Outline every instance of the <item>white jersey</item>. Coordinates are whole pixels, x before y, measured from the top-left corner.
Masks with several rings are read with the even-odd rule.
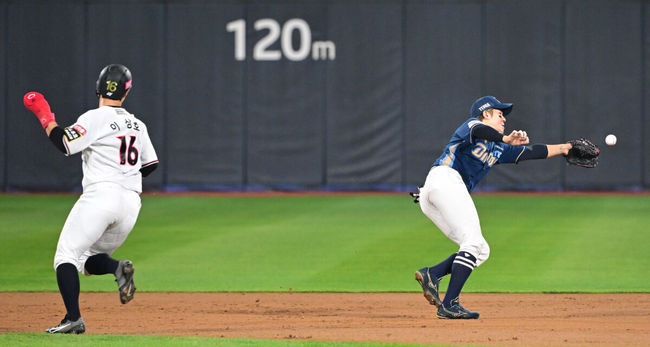
[[[64,129],[64,135],[63,140],[68,156],[82,151],[82,158],[83,178],[82,185],[85,191],[90,185],[101,182],[110,182],[118,184],[126,189],[141,193],[142,189],[142,179],[140,169],[156,163],[158,159],[144,123],[121,107],[103,106],[83,113],[74,124]]]

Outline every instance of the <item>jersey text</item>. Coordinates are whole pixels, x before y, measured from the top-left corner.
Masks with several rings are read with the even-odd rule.
[[[491,153],[488,152],[486,146],[482,143],[477,143],[476,147],[472,150],[472,154],[483,163],[487,163],[491,167],[494,165],[501,155],[502,152],[498,151]]]

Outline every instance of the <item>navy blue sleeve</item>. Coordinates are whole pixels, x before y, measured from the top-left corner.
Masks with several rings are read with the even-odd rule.
[[[503,151],[498,161],[499,164],[512,163],[516,163],[519,161],[521,156],[525,151],[527,147],[525,146],[514,146],[504,143],[499,145],[503,147]]]
[[[534,144],[530,146],[526,146],[524,153],[520,156],[519,161],[538,159],[546,159],[548,156],[548,147],[544,144]]]
[[[471,137],[476,138],[487,140],[493,142],[502,142],[503,136],[500,132],[489,126],[482,124],[477,124],[472,127],[471,132]]]

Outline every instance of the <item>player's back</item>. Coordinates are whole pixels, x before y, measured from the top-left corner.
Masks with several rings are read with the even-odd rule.
[[[79,117],[76,123],[65,129],[66,138],[65,142],[69,155],[82,151],[83,183],[84,189],[90,185],[100,182],[111,182],[119,184],[125,188],[141,193],[141,177],[140,168],[157,161],[155,151],[151,143],[145,124],[123,108],[119,107],[104,106],[85,113]]]

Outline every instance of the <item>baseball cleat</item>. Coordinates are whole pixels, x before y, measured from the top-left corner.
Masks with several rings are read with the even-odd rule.
[[[424,296],[431,305],[435,305],[437,307],[441,306],[441,301],[439,297],[439,293],[438,291],[440,279],[436,278],[430,276],[428,266],[415,272],[415,278],[418,282],[422,288]]]
[[[81,317],[75,321],[69,320],[66,316],[59,325],[52,327],[47,329],[46,332],[52,334],[58,333],[65,334],[83,334],[85,331],[85,323]]]
[[[120,300],[122,304],[126,304],[133,299],[136,288],[133,280],[134,268],[132,262],[129,260],[120,260],[117,270],[115,275],[119,290]]]
[[[460,305],[458,297],[451,302],[449,306],[442,304],[438,307],[437,317],[441,319],[479,319],[479,313],[466,310],[463,306]]]

